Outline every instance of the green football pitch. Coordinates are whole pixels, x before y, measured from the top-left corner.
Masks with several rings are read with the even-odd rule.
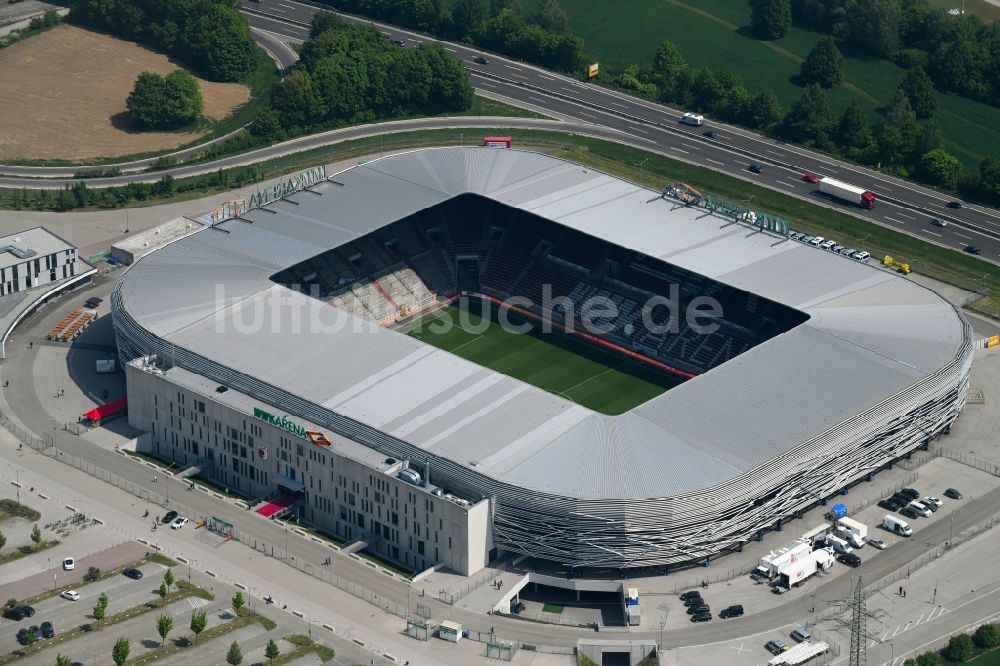
[[[532,321],[510,313],[509,322],[530,327],[529,331],[520,334],[498,324],[495,309],[488,312],[489,320],[485,321],[478,306],[473,304],[463,312],[452,305],[436,312],[407,334],[431,345],[483,366],[533,385],[593,410],[610,415],[621,414],[681,383],[683,379],[624,358],[609,351],[604,351],[571,335],[557,331],[545,332]]]

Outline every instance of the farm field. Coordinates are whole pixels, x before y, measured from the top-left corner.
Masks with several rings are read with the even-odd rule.
[[[607,68],[620,69],[633,63],[648,68],[659,45],[666,40],[674,41],[689,64],[734,71],[741,76],[752,95],[767,87],[774,89],[786,111],[802,89],[793,83],[801,64],[821,35],[794,26],[782,40],[761,42],[749,34],[749,5],[743,0],[637,0],[626,4],[607,0],[562,0],[561,5],[570,17],[572,28],[585,40],[585,52]],[[984,157],[1000,155],[1000,109],[952,94],[940,95],[936,116],[943,134],[946,148],[968,166],[976,166]],[[832,108],[839,115],[855,98],[868,110],[873,121],[877,118],[877,108],[888,104],[906,71],[887,60],[845,56],[844,83],[827,91]],[[967,10],[986,17],[994,10],[1000,17],[1000,7],[976,0]],[[538,0],[523,0],[522,5],[528,14],[536,9]]]
[[[461,315],[458,308],[449,306],[407,334],[426,343],[488,368],[525,382],[599,412],[612,415],[621,414],[679,384],[681,379],[625,360],[616,354],[603,351],[568,334],[556,332],[543,333],[536,327],[524,334],[508,330],[497,322],[495,311],[489,312],[490,320],[486,325],[477,305],[473,303]],[[526,322],[509,312],[511,323]]]
[[[71,26],[64,25],[0,50],[0,90],[4,91],[4,125],[0,137],[0,162],[22,159],[86,160],[167,150],[192,142],[210,130],[208,126],[196,132],[132,132],[125,102],[140,71],[150,71],[166,74],[181,66],[176,60],[134,43]],[[250,99],[250,88],[241,84],[208,82],[199,78],[204,104],[204,115],[211,120],[222,120]]]

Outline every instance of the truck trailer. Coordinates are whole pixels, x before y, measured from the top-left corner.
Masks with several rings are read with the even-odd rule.
[[[845,517],[838,520],[838,530],[843,538],[848,538],[854,547],[858,548],[863,547],[868,534],[868,526],[850,518]]]
[[[822,193],[829,195],[868,209],[873,208],[875,201],[875,197],[870,191],[830,178],[821,178],[818,184]]]
[[[799,539],[761,557],[757,569],[757,573],[771,580],[780,574],[781,570],[785,565],[809,554],[812,548],[811,543],[807,540]]]
[[[820,548],[785,565],[781,570],[776,585],[786,589],[802,584],[806,580],[820,571],[825,571],[833,565],[835,557],[831,548]]]

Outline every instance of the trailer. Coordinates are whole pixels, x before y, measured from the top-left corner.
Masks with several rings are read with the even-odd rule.
[[[798,539],[760,558],[756,572],[767,578],[772,579],[780,574],[782,567],[810,553],[812,547],[810,541]]]
[[[789,563],[781,569],[778,580],[777,585],[786,589],[800,585],[806,580],[817,573],[828,569],[833,565],[835,558],[832,550],[828,548],[823,548],[814,551],[803,557]]]
[[[868,209],[873,208],[875,201],[875,197],[873,193],[862,188],[830,178],[821,178],[818,184],[822,193],[826,194]]]
[[[850,518],[844,517],[838,520],[839,531],[844,535],[850,535],[849,539],[855,547],[862,547],[868,534],[868,526]]]
[[[626,598],[626,614],[629,626],[639,626],[641,618],[641,613],[639,603],[639,596],[637,588],[628,588]]]

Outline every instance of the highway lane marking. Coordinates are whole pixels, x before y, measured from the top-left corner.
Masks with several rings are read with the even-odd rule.
[[[666,148],[671,149],[685,154],[689,154],[689,151],[683,149],[675,146],[670,145]]]
[[[451,51],[449,52],[457,53],[457,50],[453,48],[449,47],[445,47],[446,50]]]
[[[777,180],[776,183],[781,184],[793,189],[797,186],[797,183],[795,183],[787,181]]]
[[[627,136],[629,136],[639,140],[647,142],[647,143],[656,144],[657,142],[648,138],[632,134],[626,132],[622,132]]]
[[[580,110],[579,115],[597,120],[599,119],[595,116],[590,114],[582,111],[581,112]]]
[[[784,187],[788,189],[792,189],[793,186],[789,185],[786,181],[776,180],[775,183],[776,184],[780,186]]]
[[[927,230],[919,230],[925,233],[938,237],[941,237],[941,234],[937,233]]]
[[[896,213],[902,217],[906,217],[912,220],[916,220],[917,218],[907,214],[900,212]]]
[[[637,131],[641,133],[648,134],[650,133],[646,130],[640,127],[635,127],[633,128],[636,132]]]
[[[521,68],[504,63],[504,67],[505,67],[512,70],[518,71],[522,71]]]
[[[387,36],[391,36],[391,33],[386,31],[381,31],[382,33],[383,34]]]
[[[688,143],[682,142],[681,143],[681,144],[693,150],[697,151],[701,149],[701,146],[693,145]]]
[[[972,240],[972,237],[956,232],[954,232],[954,235],[963,238],[967,239]]]
[[[482,81],[483,82],[478,82],[475,87],[482,86],[484,86],[492,88],[496,88],[496,85],[488,82]]]
[[[899,223],[900,224],[905,224],[905,222],[901,220],[899,220],[890,216],[885,216],[888,220]]]
[[[531,96],[527,96],[527,99],[532,100],[536,102],[543,103],[545,103],[545,100],[540,99],[536,97]]]
[[[764,149],[766,153],[767,152],[780,157],[784,157],[784,154],[779,152],[770,150],[768,149]]]
[[[527,76],[526,76],[522,74],[510,74],[510,76],[525,80],[527,80]]]
[[[277,3],[277,7],[282,7],[289,10],[295,10],[295,8],[291,6],[281,3]]]
[[[609,105],[617,107],[623,109],[628,109],[628,107],[622,104],[615,102],[609,102]]]
[[[711,158],[706,158],[706,160],[713,163],[721,166],[725,166],[723,162],[718,161]]]
[[[555,78],[544,74],[538,73],[539,77],[542,78],[553,81],[559,80]]]

